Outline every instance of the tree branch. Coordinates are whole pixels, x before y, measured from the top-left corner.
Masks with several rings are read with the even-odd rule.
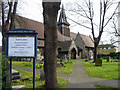
[[[13,13],[11,19],[10,29],[13,29],[14,27],[14,20],[17,8],[17,6],[18,2],[14,2],[14,6]]]
[[[75,23],[88,29],[93,30],[91,28],[79,23],[75,21],[74,20],[67,17],[67,18]]]
[[[79,6],[77,7],[80,7],[83,11],[88,19],[89,18],[90,18],[87,14],[85,10],[82,6],[77,3],[75,4]]]
[[[5,23],[4,16],[5,18],[4,13],[4,3],[2,1],[2,31],[4,27],[4,21]]]
[[[9,23],[10,15],[11,17],[12,6],[13,2],[10,2],[9,5],[9,9],[7,17],[6,23]]]
[[[109,22],[113,17],[115,15],[116,11],[117,10],[119,5],[117,5],[117,6],[113,13],[106,23],[103,27],[103,28],[106,27]]]
[[[99,43],[101,36],[102,36],[104,23],[106,11],[107,4],[107,0],[106,3],[104,0],[104,9],[103,13],[102,20],[101,30],[99,31],[98,42]]]
[[[90,0],[89,1],[88,7],[89,11],[89,12],[91,24],[92,29],[91,27],[93,38],[95,40],[94,28],[93,21],[93,17],[92,13],[93,15],[91,8],[91,4]]]

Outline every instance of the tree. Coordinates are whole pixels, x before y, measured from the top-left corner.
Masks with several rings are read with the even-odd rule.
[[[3,53],[2,54],[2,60],[5,60],[5,64],[7,64],[4,66],[8,66],[3,70],[7,70],[3,72],[7,72],[7,76],[5,76],[2,80],[3,83],[4,81],[7,86],[10,86],[10,82],[9,84],[10,79],[9,74],[10,74],[9,71],[9,67],[8,60],[3,58],[5,57],[4,56],[6,52],[5,53],[6,43],[5,45],[6,41],[6,31],[12,29],[13,29],[14,23],[14,18],[16,13],[17,5],[18,2],[11,2],[13,1],[9,2],[10,1],[6,2],[3,2],[3,0],[0,2],[0,7],[3,9],[1,10],[0,11],[2,14],[2,52],[5,52]],[[5,88],[4,86],[3,88]]]
[[[43,9],[44,25],[44,36],[45,40],[44,51],[44,64],[45,80],[45,86],[48,88],[56,88],[57,86],[57,80],[56,65],[57,61],[56,59],[57,43],[58,42],[57,39],[57,17],[58,11],[60,8],[60,2],[44,2],[44,0],[43,1]]]
[[[92,62],[95,62],[97,58],[97,48],[101,39],[101,37],[105,29],[105,28],[108,24],[115,14],[118,7],[118,4],[112,13],[111,15],[108,11],[112,5],[115,3],[111,0],[100,0],[99,3],[99,12],[97,9],[96,12],[99,13],[99,16],[95,16],[94,14],[95,14],[94,6],[93,2],[90,2],[93,0],[87,0],[89,1],[84,0],[84,4],[80,5],[82,4],[76,3],[77,6],[76,9],[72,10],[69,11],[71,11],[83,18],[85,18],[85,20],[82,20],[85,22],[80,23],[80,21],[78,22],[72,19],[68,18],[69,19],[78,24],[79,25],[91,30],[92,34],[92,36],[94,44],[94,61]],[[98,21],[100,22],[96,23],[95,17],[98,17],[97,20]],[[94,34],[97,32],[98,35]],[[106,15],[109,14],[109,16]]]
[[[120,27],[119,29],[120,25],[119,21],[120,19],[120,2],[118,3],[119,5],[118,12],[115,14],[111,21],[111,25],[112,29],[111,27],[112,31],[110,31],[112,32],[108,31],[109,35],[112,35],[110,39],[111,44],[115,44],[120,42],[118,39],[119,37],[120,39]]]
[[[10,1],[6,2],[1,2],[2,12],[2,51],[5,52],[5,47],[6,47],[5,43],[6,41],[5,37],[6,39],[5,35],[6,31],[12,29],[13,29],[14,23],[13,25],[14,19],[14,17],[16,13],[17,5],[18,2],[11,2],[13,1],[9,2]]]
[[[112,34],[113,34],[118,37],[119,36],[120,36],[119,21],[120,19],[119,20],[120,16],[119,14],[120,12],[118,12],[113,18],[111,22],[112,22],[112,26],[113,30]]]

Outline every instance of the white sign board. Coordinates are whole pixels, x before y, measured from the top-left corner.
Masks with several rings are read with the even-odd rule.
[[[34,57],[35,51],[35,37],[9,37],[8,40],[8,56],[11,57],[17,57],[15,56],[20,57]]]

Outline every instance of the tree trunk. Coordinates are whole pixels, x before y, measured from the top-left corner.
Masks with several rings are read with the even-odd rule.
[[[7,19],[5,19],[5,13],[4,9],[5,5],[4,7],[4,2],[2,2],[2,53],[3,51],[2,55],[5,55],[6,53],[6,31],[10,29],[8,28],[10,24],[12,28],[12,25],[13,27],[15,13],[16,13],[17,6],[17,2],[14,3],[14,7],[13,12],[11,23],[12,22],[11,24],[9,21],[9,20],[11,16],[12,8],[12,3],[14,2],[10,2],[9,7],[8,14],[7,15]],[[4,80],[3,80],[8,87],[10,86],[10,75],[9,77],[10,73],[10,70],[8,60],[6,57],[5,62],[7,63],[5,63],[7,67],[6,69],[7,75]],[[6,21],[5,22],[5,20],[6,20]],[[3,57],[2,58],[3,60]]]
[[[60,2],[43,2],[43,8],[44,24],[44,36],[45,40],[44,53],[44,63],[45,79],[45,86],[48,88],[56,88],[58,84],[57,83],[57,78],[56,67],[57,59],[56,61],[57,56],[56,58],[57,42],[58,42],[57,39],[57,17],[58,11],[60,8]]]
[[[94,59],[93,63],[95,63],[97,58],[97,46],[98,45],[94,44]]]
[[[17,7],[18,2],[14,2],[14,6],[13,13],[11,17],[11,18],[10,30],[15,28],[14,27],[15,21],[14,23],[15,19],[16,18],[14,18],[16,13]]]
[[[93,50],[94,54],[93,52],[94,56],[94,59],[93,63],[95,63],[97,58],[97,49],[98,45],[97,38],[95,38],[94,41],[94,52]]]

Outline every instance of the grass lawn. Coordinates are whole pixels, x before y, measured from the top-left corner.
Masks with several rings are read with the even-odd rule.
[[[23,61],[12,61],[12,65],[24,67],[33,68],[33,62]],[[38,64],[40,65],[36,64],[35,67],[37,69],[43,69],[43,64]]]
[[[98,90],[103,90],[104,88],[104,90],[108,89],[113,90],[111,89],[116,90],[117,90],[119,89],[115,87],[111,87],[100,85],[95,85],[97,89]]]
[[[72,60],[69,62],[63,62],[63,63],[65,67],[58,68],[57,71],[58,72],[66,74],[71,74],[73,69],[76,62],[76,60]]]
[[[66,74],[71,74],[74,66],[76,62],[76,60],[69,60],[71,61],[63,62],[63,63],[65,67],[57,68],[57,72],[63,73]],[[26,67],[31,68],[33,67],[33,63],[32,62],[22,61],[12,61],[12,64],[16,66]],[[38,65],[37,63],[35,67],[37,68],[35,69],[43,69],[43,64]],[[58,63],[60,63],[59,61]]]
[[[20,75],[25,77],[29,78],[29,80],[23,81],[17,80],[17,83],[12,83],[12,86],[20,85],[24,85],[26,86],[22,88],[32,88],[33,86],[33,80],[32,82],[33,77],[33,73],[31,72],[26,71],[18,69],[13,68],[21,73],[20,74]],[[43,81],[39,80],[40,76],[41,75],[37,74],[35,76],[35,88],[43,88],[43,86],[45,83],[45,81]],[[66,79],[58,78],[58,84],[59,84],[58,88],[63,88],[67,85],[68,81],[68,79]]]
[[[98,66],[95,66],[95,64],[91,63],[93,60],[88,61],[90,62],[84,62],[86,61],[82,60],[83,64],[84,65],[87,72],[88,72],[89,76],[94,77],[96,77],[106,79],[111,79],[118,80],[118,62],[107,62],[107,60],[102,60],[102,67]]]

